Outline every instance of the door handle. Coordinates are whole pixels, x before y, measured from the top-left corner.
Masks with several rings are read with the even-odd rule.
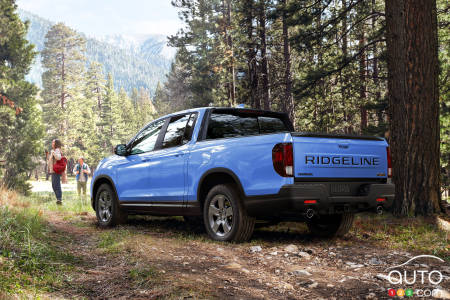
[[[178,157],[185,155],[184,154],[186,153],[178,153],[173,156]]]
[[[141,162],[146,162],[151,161],[151,158],[146,158],[141,160],[143,161]]]

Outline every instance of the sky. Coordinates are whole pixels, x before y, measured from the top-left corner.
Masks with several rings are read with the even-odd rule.
[[[171,0],[18,0],[17,3],[20,8],[28,11],[53,22],[62,22],[71,27],[90,36],[97,37],[120,34],[138,37],[153,34],[171,35],[176,33],[182,24],[178,17],[177,9],[170,4]]]

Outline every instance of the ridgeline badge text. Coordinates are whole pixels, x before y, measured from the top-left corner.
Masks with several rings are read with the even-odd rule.
[[[377,166],[381,163],[379,157],[373,156],[363,156],[329,155],[305,155],[305,165],[313,165],[318,166],[322,165],[331,166]]]

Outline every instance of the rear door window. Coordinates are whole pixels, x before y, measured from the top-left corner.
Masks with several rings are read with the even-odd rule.
[[[281,132],[286,131],[286,127],[284,123],[281,119],[273,117],[258,117],[258,121],[260,128],[260,132],[261,134],[270,133]]]
[[[209,121],[207,135],[207,139],[213,139],[226,138],[259,134],[259,129],[257,119],[256,117],[248,117],[229,114],[212,113]]]
[[[215,139],[264,134],[283,132],[288,131],[288,130],[283,120],[279,118],[270,116],[260,116],[253,114],[244,114],[239,112],[233,113],[229,113],[213,112],[210,117],[207,130],[206,139]]]

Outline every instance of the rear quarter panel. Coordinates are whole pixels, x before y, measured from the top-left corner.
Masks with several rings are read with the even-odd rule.
[[[272,161],[272,150],[275,144],[285,142],[291,142],[292,138],[289,133],[280,133],[278,134],[272,134],[253,136],[221,139],[200,141],[194,144],[191,149],[188,161],[187,184],[187,201],[192,202],[197,200],[197,192],[200,180],[203,175],[210,170],[216,168],[224,168],[234,173],[240,181],[244,192],[246,196],[275,194],[279,192],[282,185],[293,183],[293,178],[288,178],[282,177],[275,172]]]

